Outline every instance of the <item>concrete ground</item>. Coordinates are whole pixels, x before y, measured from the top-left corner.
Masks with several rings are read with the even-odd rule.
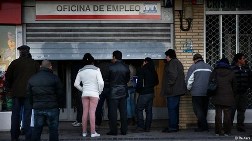
[[[245,132],[238,132],[234,127],[232,130],[232,135],[230,136],[216,136],[214,132],[214,125],[210,123],[210,128],[209,132],[194,132],[194,128],[185,129],[178,131],[180,132],[172,133],[163,133],[161,132],[162,130],[165,126],[167,122],[166,120],[156,120],[154,121],[153,122],[152,127],[150,132],[134,132],[135,126],[130,125],[129,128],[128,133],[127,135],[123,135],[111,136],[105,134],[109,131],[109,130],[107,121],[103,122],[102,127],[101,125],[97,131],[97,132],[101,134],[101,137],[91,138],[89,133],[87,137],[82,137],[82,131],[81,127],[73,127],[70,122],[60,122],[59,133],[59,137],[61,141],[79,141],[83,140],[106,141],[117,141],[115,140],[124,141],[140,140],[145,141],[156,141],[160,140],[165,141],[171,140],[180,141],[191,141],[195,140],[202,141],[207,141],[211,140],[216,141],[230,141],[234,140],[241,141],[252,140],[252,138],[248,135],[252,135],[252,127],[251,123],[246,125],[247,131]],[[10,132],[0,132],[0,141],[10,141]],[[46,126],[43,131],[41,139],[43,140],[41,141],[48,141],[48,129]],[[23,141],[24,139],[24,135],[20,136],[20,140]],[[118,131],[120,131],[119,128]]]

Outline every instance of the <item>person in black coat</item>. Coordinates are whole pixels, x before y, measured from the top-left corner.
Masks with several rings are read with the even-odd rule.
[[[130,78],[130,73],[129,66],[123,63],[122,60],[122,53],[117,50],[113,52],[113,61],[112,59],[113,64],[109,66],[109,81],[110,87],[109,104],[108,109],[109,119],[109,123],[110,131],[106,134],[109,135],[117,135],[117,109],[118,107],[120,113],[121,127],[121,133],[122,135],[126,135],[128,130],[127,123],[127,101],[126,103],[127,95],[127,83],[129,82]]]
[[[152,117],[152,108],[154,96],[154,86],[158,85],[159,82],[157,72],[156,72],[154,64],[151,58],[148,57],[144,59],[143,66],[139,72],[137,76],[138,76],[136,90],[139,94],[137,101],[136,110],[137,124],[137,128],[136,130],[140,131],[144,131],[149,132],[151,127]],[[146,119],[144,123],[143,110],[145,110],[146,114]]]
[[[36,141],[40,140],[41,134],[43,129],[44,121],[48,120],[49,134],[49,140],[52,141],[57,141],[59,140],[58,136],[59,136],[58,132],[59,120],[59,109],[64,103],[64,98],[65,96],[63,90],[63,86],[59,78],[54,74],[53,74],[51,62],[47,60],[44,60],[41,65],[41,68],[39,72],[31,77],[28,82],[27,91],[28,94],[30,98],[30,101],[34,110],[34,127],[32,133],[32,141]]]
[[[13,103],[12,105],[11,126],[11,140],[19,140],[20,130],[20,125],[21,115],[22,117],[22,122],[26,140],[30,140],[31,136],[31,130],[30,126],[31,118],[32,106],[30,105],[29,98],[26,93],[27,83],[30,77],[36,73],[39,69],[39,64],[37,61],[33,60],[31,55],[30,52],[30,47],[26,45],[21,45],[23,46],[18,47],[19,53],[20,54],[19,58],[12,61],[7,70],[5,77],[6,79],[5,84],[7,91],[11,93]],[[23,108],[23,112],[21,112],[22,107]]]

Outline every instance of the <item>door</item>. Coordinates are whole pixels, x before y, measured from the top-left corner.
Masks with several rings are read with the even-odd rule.
[[[79,61],[52,61],[53,65],[53,69],[54,73],[55,74],[59,76],[64,86],[65,95],[65,99],[63,108],[60,109],[60,120],[63,121],[74,121],[76,118],[76,95],[78,92],[78,91],[75,87],[74,89],[74,84],[73,84],[78,71],[81,66],[81,62]]]

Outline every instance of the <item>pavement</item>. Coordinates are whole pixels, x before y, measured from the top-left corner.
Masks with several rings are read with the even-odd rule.
[[[73,127],[71,122],[60,122],[59,131],[59,137],[61,141],[79,141],[83,140],[104,141],[130,141],[134,140],[145,141],[159,141],[157,140],[166,141],[195,141],[193,140],[200,141],[243,141],[252,140],[252,137],[248,136],[252,134],[252,124],[246,124],[246,132],[239,132],[233,127],[231,136],[216,136],[214,132],[214,124],[209,124],[210,129],[209,132],[194,132],[194,127],[193,126],[187,129],[182,129],[178,132],[172,133],[161,133],[162,130],[165,126],[167,122],[166,120],[154,120],[152,124],[151,132],[135,132],[135,126],[129,125],[128,130],[128,135],[120,135],[114,136],[106,135],[107,132],[109,132],[108,122],[104,121],[97,131],[102,136],[94,138],[90,138],[90,132],[86,137],[82,137],[82,127]],[[5,132],[1,131],[0,134],[0,141],[10,141],[10,132]],[[41,141],[48,141],[48,129],[49,128],[45,127],[41,136]],[[24,141],[24,135],[20,135],[20,141]],[[117,131],[120,131],[119,127]]]

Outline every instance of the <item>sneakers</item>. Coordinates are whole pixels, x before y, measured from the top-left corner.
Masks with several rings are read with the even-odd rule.
[[[72,123],[72,126],[77,127],[81,126],[83,124],[81,123],[80,123],[76,121]]]
[[[95,133],[91,133],[91,137],[99,137],[101,135],[96,132]]]
[[[101,135],[96,132],[94,133],[93,134],[92,132],[91,137],[99,137]],[[83,132],[82,135],[84,137],[88,136],[87,135],[87,132]]]
[[[81,134],[83,135],[81,136],[86,137],[87,135],[87,133],[85,132]]]

